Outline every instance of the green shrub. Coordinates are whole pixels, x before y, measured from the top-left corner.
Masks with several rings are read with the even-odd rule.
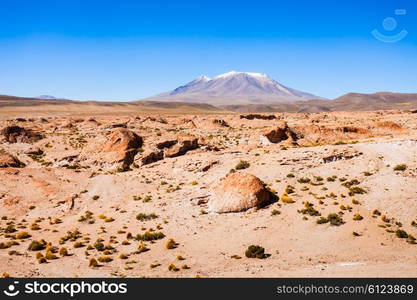
[[[332,213],[328,215],[327,218],[331,225],[335,226],[339,226],[343,224],[344,223],[342,218],[336,213]]]
[[[363,194],[367,193],[367,191],[360,187],[356,186],[353,186],[349,188],[349,195],[354,196],[352,195],[359,194]]]
[[[5,228],[4,232],[7,233],[12,233],[16,232],[16,230],[14,226],[15,225],[9,225]]]
[[[359,213],[355,213],[353,217],[353,220],[358,221],[362,220],[363,218]]]
[[[286,194],[282,194],[284,195],[281,195],[279,199],[284,203],[291,204],[289,203],[294,203],[295,201],[290,197]]]
[[[180,270],[175,264],[171,264],[168,266],[168,270],[171,271],[172,271],[176,272]]]
[[[246,161],[242,160],[235,166],[236,171],[237,170],[240,170],[245,169],[250,167],[250,163]]]
[[[288,184],[285,190],[285,194],[291,194],[295,192],[295,188],[293,186],[289,185]]]
[[[343,184],[342,182],[342,185],[348,188],[349,188],[355,185],[359,185],[361,183],[356,179],[352,179],[352,180],[344,182]]]
[[[407,232],[403,230],[397,229],[395,232],[396,236],[399,238],[408,238],[408,236]]]
[[[31,236],[28,232],[24,231],[23,232],[19,232],[16,236],[17,239],[26,239],[31,237]]]
[[[271,216],[275,216],[281,214],[281,212],[279,210],[275,209],[273,211],[272,209]]]
[[[245,252],[245,256],[249,258],[257,258],[262,259],[266,258],[265,251],[265,250],[263,247],[255,245],[252,245],[248,247],[248,248]]]
[[[327,177],[327,181],[330,182],[334,182],[336,180],[337,176],[333,175],[334,176]]]
[[[89,267],[98,267],[99,265],[96,259],[95,258],[91,258],[89,261]]]
[[[112,261],[113,259],[109,256],[102,256],[98,258],[98,261],[103,263],[107,263]]]
[[[43,240],[37,241],[35,240],[31,242],[28,247],[28,250],[33,251],[38,251],[42,250],[46,248],[46,242]]]
[[[376,210],[373,210],[372,214],[378,216],[382,215],[381,214],[381,213],[378,209],[374,209]]]
[[[98,240],[93,244],[95,245],[93,245],[96,250],[100,251],[104,251],[105,249],[105,245],[99,240]]]
[[[303,183],[301,184],[306,183],[312,182],[310,181],[312,180],[306,177],[301,177],[303,178],[300,178],[296,181],[299,183]]]
[[[65,247],[61,247],[63,248],[60,248],[59,253],[61,256],[67,256],[69,255],[68,251]]]
[[[320,217],[316,222],[318,224],[323,224],[328,223],[328,219],[324,217]]]
[[[142,242],[141,242],[138,247],[138,250],[135,252],[138,254],[145,252],[150,250],[151,249],[147,248],[146,244]]]
[[[142,221],[146,221],[158,218],[158,216],[154,213],[148,214],[148,215],[144,213],[139,213],[136,217],[137,220]]]
[[[394,171],[405,171],[407,169],[407,165],[405,164],[399,164],[394,167]]]
[[[166,236],[161,232],[151,232],[147,231],[143,234],[137,234],[136,238],[135,239],[139,241],[151,241],[161,239],[162,239]]]
[[[305,214],[312,216],[319,216],[321,215],[319,211],[318,211],[312,206],[315,206],[311,203],[306,201],[305,203],[304,201],[304,209],[299,210],[300,213]]]
[[[327,218],[323,217],[319,218],[316,222],[318,224],[322,224],[329,223],[333,226],[339,226],[343,224],[344,224],[343,219],[336,213],[331,213],[329,214],[328,214]]]
[[[166,244],[166,248],[169,249],[174,249],[178,247],[176,246],[180,245],[174,241],[176,240],[172,239],[169,239]]]

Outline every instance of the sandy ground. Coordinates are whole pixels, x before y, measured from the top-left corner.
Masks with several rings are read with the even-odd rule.
[[[367,277],[417,277],[417,245],[413,244],[412,236],[417,237],[417,214],[417,116],[406,111],[381,112],[300,114],[274,114],[275,120],[241,119],[239,115],[152,115],[123,116],[119,115],[59,116],[53,115],[21,120],[4,116],[0,128],[14,125],[43,134],[45,138],[29,143],[1,141],[0,148],[14,156],[26,165],[21,168],[0,168],[0,243],[18,242],[0,251],[0,274],[21,277],[124,277]],[[256,175],[280,198],[289,184],[293,187],[293,203],[284,203],[280,200],[260,209],[250,209],[243,212],[218,214],[208,210],[207,203],[211,198],[213,187],[242,160],[248,161],[249,167],[241,171]],[[115,124],[122,124],[143,138],[143,145],[128,170],[120,171],[120,165],[107,159],[108,153],[102,152]],[[140,166],[141,156],[154,142],[167,140],[181,133],[191,134],[198,138],[199,147],[176,157],[170,157]],[[262,131],[286,122],[298,137],[296,143],[285,141],[265,145],[260,142]],[[58,249],[65,247],[69,254],[39,263],[39,253],[45,257],[47,250],[31,251],[27,248],[32,241],[43,239]],[[141,242],[128,237],[130,232],[134,236],[148,232],[163,232],[164,238],[144,243],[149,250],[141,253],[137,251]],[[264,259],[247,258],[244,251],[251,245],[261,245],[270,256]],[[338,212],[343,220],[343,225],[318,224],[317,219]],[[321,216],[312,216],[301,213],[305,201],[312,203]],[[349,195],[349,189],[342,184],[354,180],[365,193]],[[106,254],[92,247],[98,238],[111,247]],[[110,256],[112,261],[99,263],[98,267],[89,267],[89,260]],[[78,237],[60,244],[60,239],[76,229],[80,232]],[[136,217],[139,213],[156,214],[157,218],[140,222]],[[166,249],[168,239],[174,239],[178,247]],[[396,237],[399,229],[409,234],[409,239]],[[37,157],[27,154],[41,148],[43,154]],[[16,236],[23,231],[31,235],[21,240]],[[79,219],[87,211],[94,213],[86,220]],[[394,166],[406,164],[405,170],[396,171]],[[300,184],[301,178],[310,178],[310,182]],[[83,247],[73,247],[81,240]],[[358,213],[363,219],[353,220]]]

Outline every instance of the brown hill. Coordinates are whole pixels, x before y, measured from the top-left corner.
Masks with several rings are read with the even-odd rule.
[[[122,102],[102,101],[83,101],[29,98],[3,95],[0,95],[0,113],[10,114],[11,113],[33,112],[76,113],[85,114],[92,113],[101,114],[153,112],[160,113],[215,113],[229,111],[246,113],[251,112],[297,112],[310,113],[340,111],[362,111],[385,110],[392,110],[396,109],[405,110],[409,109],[413,110],[417,109],[417,94],[404,93],[380,92],[371,94],[349,93],[333,100],[313,100],[282,104],[271,105],[255,104],[233,105],[224,105],[217,107],[209,104],[201,103],[173,102],[147,101]]]
[[[417,94],[403,93],[380,92],[372,94],[349,93],[333,100],[312,100],[305,102],[298,102],[289,104],[271,105],[230,105],[222,106],[222,109],[240,112],[303,112],[310,113],[332,111],[366,111],[381,110],[404,109],[417,109]]]

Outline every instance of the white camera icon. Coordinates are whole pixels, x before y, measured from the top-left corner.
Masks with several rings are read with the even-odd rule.
[[[395,43],[405,38],[408,34],[407,30],[403,29],[399,32],[396,34],[390,35],[381,33],[379,30],[375,29],[371,31],[371,32],[374,37],[380,41],[387,43]],[[383,20],[382,25],[386,32],[391,32],[397,28],[397,22],[395,18],[391,17],[388,17]],[[406,15],[406,12],[407,13],[405,9],[397,9],[394,11],[395,15]]]

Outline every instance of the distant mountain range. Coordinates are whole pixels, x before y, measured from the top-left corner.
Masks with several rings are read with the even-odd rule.
[[[313,99],[324,99],[324,98],[288,87],[284,86],[268,76],[262,73],[242,72],[231,71],[211,78],[205,76],[201,76],[186,84],[168,92],[144,99],[155,101],[170,101],[194,103],[204,103],[218,106],[230,104],[238,105],[253,104],[280,104],[291,103],[299,101],[305,101]]]
[[[58,98],[54,96],[50,95],[40,95],[42,96],[33,97],[37,99],[50,100],[65,100],[65,98]]]
[[[284,86],[262,73],[252,73],[231,71],[217,76],[211,79],[205,76],[200,77],[171,91],[147,99],[129,102],[95,101],[78,101],[62,99],[47,95],[29,98],[4,95],[0,95],[0,108],[15,107],[39,107],[44,105],[55,106],[55,110],[65,105],[82,109],[88,106],[90,110],[96,108],[98,112],[108,108],[121,109],[125,112],[148,111],[163,111],[199,112],[203,111],[210,112],[226,111],[245,112],[294,112],[309,113],[339,111],[362,111],[398,109],[403,110],[417,110],[417,93],[403,93],[381,92],[371,94],[355,93],[349,93],[335,99],[330,100]]]

